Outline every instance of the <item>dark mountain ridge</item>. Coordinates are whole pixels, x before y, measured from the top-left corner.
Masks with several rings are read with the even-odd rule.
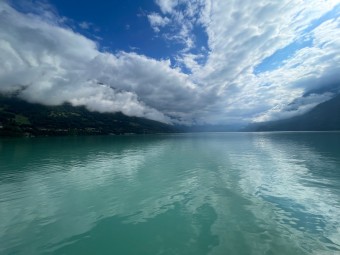
[[[247,127],[244,131],[336,131],[340,130],[340,93],[338,95],[329,100],[318,105],[308,112],[302,115],[293,117],[292,118],[253,124]]]
[[[130,117],[120,113],[106,113],[92,112],[83,107],[75,107],[66,103],[59,106],[47,106],[33,103],[29,103],[15,97],[11,97],[0,95],[0,136],[36,136],[69,135],[96,135],[119,134],[127,134],[164,133],[175,132],[177,131],[174,126],[143,118],[137,117]]]

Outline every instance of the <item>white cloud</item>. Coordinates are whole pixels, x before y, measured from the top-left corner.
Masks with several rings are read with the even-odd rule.
[[[260,86],[266,82],[276,85],[270,91],[277,90],[278,94],[273,96],[272,100],[276,97],[277,103],[268,106],[270,109],[266,112],[261,113],[259,118],[255,120],[266,120],[279,118],[292,115],[292,112],[286,112],[284,107],[280,107],[280,105],[285,106],[300,96],[306,91],[317,89],[334,84],[339,83],[340,63],[339,51],[340,47],[339,30],[337,27],[340,23],[340,19],[338,18],[325,22],[313,31],[312,34],[314,41],[313,45],[299,50],[289,59],[285,63],[282,67],[272,71],[261,74],[255,79],[254,83]],[[301,104],[301,109],[296,111],[296,114],[301,113],[322,102],[329,98],[329,93],[325,93],[314,98],[314,104]],[[292,94],[293,90],[297,94]],[[262,95],[266,96],[265,91]],[[275,112],[275,116],[271,115]],[[266,101],[270,103],[271,100]]]
[[[165,122],[170,122],[169,114],[175,117],[179,109],[176,105],[183,105],[183,111],[190,111],[184,104],[191,96],[196,94],[194,86],[186,75],[170,67],[169,61],[159,61],[132,53],[121,52],[115,55],[99,51],[95,42],[67,28],[61,27],[55,23],[32,14],[23,14],[16,11],[5,3],[0,3],[0,91],[8,93],[20,90],[19,96],[31,102],[53,105],[69,102],[75,105],[85,105],[88,109],[103,112],[115,112],[120,111],[127,115],[144,117]],[[105,86],[98,83],[105,83]]]
[[[156,0],[155,2],[160,8],[162,13],[167,15],[167,24],[171,25],[170,31],[164,31],[163,38],[164,38],[172,43],[182,44],[184,47],[180,53],[185,53],[194,48],[196,39],[195,35],[192,30],[201,23],[200,16],[203,9],[205,5],[204,0],[196,0],[192,1],[180,0],[173,1],[169,0]],[[153,24],[151,24],[155,31],[158,32],[161,30],[158,27],[154,28]],[[152,14],[160,17],[160,15],[156,13]]]
[[[289,105],[285,104],[278,104],[263,114],[259,116],[254,118],[254,121],[259,122],[274,120],[284,119],[303,114],[310,110],[317,105],[321,103],[331,99],[334,95],[331,93],[325,93],[320,95],[318,94],[312,94],[308,96],[299,98],[295,100]]]
[[[321,81],[326,84],[330,75],[336,73],[339,69],[339,35],[338,20],[329,21],[324,23],[312,32],[314,40],[312,47],[300,49],[278,69],[254,75],[254,68],[266,58],[278,50],[292,43],[300,38],[303,32],[313,21],[332,9],[338,3],[334,1],[299,1],[291,5],[286,1],[274,2],[265,0],[256,2],[245,0],[236,2],[220,1],[209,1],[201,16],[208,35],[208,42],[210,50],[206,64],[192,74],[192,79],[206,85],[219,96],[217,105],[224,108],[223,114],[232,119],[235,118],[253,120],[277,108],[285,109],[279,106],[288,104]],[[327,43],[322,46],[318,41],[321,37],[318,31],[327,31],[328,35],[323,38]],[[325,26],[330,26],[326,30]],[[327,49],[323,47],[329,45]]]
[[[177,62],[171,64],[169,60],[157,60],[134,53],[119,52],[114,54],[99,51],[96,43],[65,26],[57,15],[45,9],[25,14],[16,11],[4,2],[0,3],[0,92],[21,91],[20,96],[29,101],[47,104],[57,104],[69,102],[75,105],[85,105],[88,109],[103,112],[112,112],[121,111],[127,115],[140,116],[165,122],[178,121],[185,123],[236,123],[248,121],[275,119],[301,113],[330,97],[330,93],[306,98],[301,97],[308,91],[339,82],[340,64],[340,39],[339,18],[334,17],[309,30],[307,35],[312,41],[309,46],[297,50],[283,61],[278,68],[254,74],[255,67],[278,50],[301,39],[305,30],[317,19],[334,8],[338,1],[298,0],[294,4],[287,0],[273,2],[268,0],[252,1],[248,0],[236,1],[213,0],[177,1],[157,0],[162,14],[152,13],[148,15],[150,24],[156,32],[162,33],[163,38],[181,43],[184,48],[175,54]],[[207,36],[207,49],[198,49],[197,39],[194,31],[198,28],[203,29]],[[182,73],[179,66],[184,66],[190,70],[191,74]],[[298,102],[294,111],[288,107],[293,102]],[[170,29],[159,29],[166,26]]]
[[[178,3],[178,0],[156,0],[156,2],[159,6],[161,10],[164,14],[169,13],[171,13]]]
[[[156,13],[152,13],[147,16],[150,23],[150,24],[154,30],[154,31],[159,32],[160,30],[159,26],[160,27],[163,27],[167,25],[170,21],[169,18],[160,16],[160,15]]]
[[[211,100],[207,106],[194,113],[194,119],[213,123],[220,122],[235,122],[276,119],[300,114],[329,98],[329,94],[314,97],[314,104],[307,104],[305,100],[300,101],[299,110],[286,112],[286,106],[296,99],[301,97],[305,92],[333,82],[340,82],[335,73],[340,73],[339,46],[339,22],[333,19],[323,23],[309,33],[308,37],[313,39],[312,46],[300,49],[293,55],[285,60],[280,68],[258,74],[254,74],[255,67],[278,50],[302,38],[305,30],[316,20],[335,7],[338,1],[298,1],[293,4],[288,1],[273,2],[268,0],[254,1],[246,0],[234,2],[219,0],[198,1],[179,1],[179,5],[175,6],[171,9],[171,22],[177,29],[173,29],[174,33],[165,35],[167,39],[183,41],[184,48],[176,58],[179,66],[183,65],[192,72],[190,76],[191,80],[198,84]],[[196,25],[202,26],[207,34],[209,51],[207,55],[206,63],[202,64],[198,60],[202,57],[202,53],[190,53],[196,47],[193,30]]]
[[[89,29],[93,24],[90,22],[82,21],[84,22],[80,22],[79,25],[82,29]]]

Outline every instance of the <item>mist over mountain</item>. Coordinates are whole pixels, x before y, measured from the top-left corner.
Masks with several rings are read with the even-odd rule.
[[[81,106],[75,107],[68,103],[63,104],[59,106],[46,106],[41,104],[29,103],[16,97],[0,96],[0,136],[34,136],[89,135],[108,135],[137,134],[164,133],[179,132],[174,126],[143,118],[137,117],[131,117],[127,116],[122,113],[106,113],[92,112]]]
[[[335,97],[316,106],[312,109],[306,113],[301,115],[286,119],[281,120],[258,123],[253,124],[244,129],[246,131],[333,131],[340,130],[340,94],[337,94]]]

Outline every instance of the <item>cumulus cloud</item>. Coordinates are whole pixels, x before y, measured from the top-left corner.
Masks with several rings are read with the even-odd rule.
[[[323,86],[339,83],[340,63],[340,16],[335,14],[319,22],[317,21],[331,10],[339,10],[338,1],[330,0],[297,1],[293,4],[288,0],[274,2],[267,0],[253,1],[197,0],[193,1],[179,0],[154,0],[160,9],[160,13],[150,13],[147,17],[152,28],[166,40],[179,42],[184,47],[175,54],[175,64],[166,59],[158,60],[139,54],[120,51],[114,54],[100,51],[97,43],[66,26],[54,11],[38,6],[39,11],[22,13],[17,11],[6,2],[0,2],[0,93],[15,93],[27,101],[53,105],[69,102],[75,105],[84,105],[90,110],[104,112],[122,112],[130,116],[139,116],[170,123],[202,124],[207,123],[237,123],[281,118],[303,113],[315,105],[328,99],[333,95],[325,90],[317,95],[306,94]],[[290,52],[291,54],[279,60],[280,64],[274,68],[257,72],[253,71],[265,60],[276,52],[307,38],[310,42]],[[197,43],[198,38],[197,29],[206,35],[206,48]],[[184,72],[182,66],[189,70]]]
[[[184,102],[196,94],[194,86],[187,76],[170,67],[169,61],[159,61],[132,53],[119,52],[115,55],[99,51],[95,42],[73,31],[69,28],[58,25],[56,17],[50,14],[45,16],[19,13],[3,1],[0,6],[0,92],[5,93],[18,92],[19,96],[27,101],[53,105],[69,102],[75,105],[83,105],[91,110],[103,112],[115,112],[120,111],[130,116],[144,117],[165,122],[172,122],[169,116],[176,117],[177,110],[176,104],[184,106]]]
[[[147,16],[150,23],[150,24],[154,30],[154,31],[158,32],[160,31],[159,27],[163,27],[169,23],[170,22],[169,18],[165,17],[163,17],[160,15],[156,13],[152,13]]]
[[[156,2],[159,6],[161,10],[164,14],[169,13],[171,13],[176,5],[178,4],[178,0],[156,0]]]
[[[184,47],[179,54],[188,52],[191,49],[195,47],[196,36],[193,32],[194,28],[201,25],[202,22],[200,21],[203,9],[205,5],[205,1],[203,0],[185,1],[187,0],[156,0],[155,2],[159,7],[163,15],[167,15],[167,24],[171,24],[171,31],[164,31],[163,38],[173,43],[177,43],[183,45]],[[160,14],[154,13],[152,14],[160,16]],[[161,30],[158,28],[157,33]]]
[[[216,103],[207,107],[207,116],[203,119],[230,121],[244,120],[251,121],[273,119],[302,113],[311,108],[311,104],[305,105],[301,103],[301,109],[284,113],[287,105],[308,91],[330,83],[339,83],[340,63],[339,19],[336,14],[317,24],[318,19],[332,10],[339,14],[339,3],[335,1],[298,1],[292,5],[289,0],[275,2],[266,0],[256,1],[245,0],[241,1],[230,1],[214,0],[198,1],[181,1],[181,5],[173,8],[171,13],[194,13],[199,16],[183,16],[186,21],[178,23],[200,24],[204,28],[208,38],[208,46],[209,50],[204,65],[196,61],[201,54],[186,52],[178,56],[177,60],[192,71],[191,79],[216,96]],[[279,67],[258,73],[254,71],[259,64],[279,50],[294,44],[307,38],[311,40],[310,45],[301,47],[284,59]],[[328,96],[322,96],[314,105],[323,101]],[[185,26],[189,29],[188,34],[193,33],[193,27]],[[195,7],[190,3],[196,3]]]

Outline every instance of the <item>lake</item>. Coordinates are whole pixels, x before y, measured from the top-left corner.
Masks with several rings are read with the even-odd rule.
[[[272,133],[213,133],[122,136],[62,137],[40,138],[0,139],[0,255],[14,254],[33,255],[45,254],[66,255],[120,254],[124,255],[137,254],[153,255],[160,254],[198,255],[211,254],[340,254],[340,133],[294,132]]]

